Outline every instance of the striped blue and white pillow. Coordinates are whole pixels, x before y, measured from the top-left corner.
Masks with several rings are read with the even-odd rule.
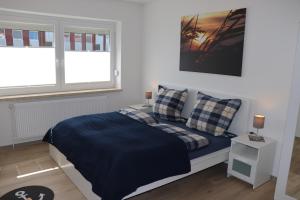
[[[186,89],[181,91],[173,89],[169,89],[169,88],[163,86],[159,86],[159,90],[153,108],[153,112],[155,116],[160,118],[163,119],[171,121],[180,121],[182,120],[181,115],[182,109],[183,111],[184,104],[187,98],[188,94],[188,90]]]
[[[236,113],[239,109],[241,105],[241,99],[219,99],[205,94],[198,91],[197,97],[197,101],[191,114],[186,124],[187,127],[198,129],[198,130],[210,133],[216,136],[223,135],[225,131],[229,129],[231,123]]]

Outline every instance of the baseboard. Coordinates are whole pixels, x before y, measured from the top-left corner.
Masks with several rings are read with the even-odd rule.
[[[0,148],[4,148],[11,147],[11,148],[25,145],[28,145],[40,143],[42,142],[42,138],[40,137],[36,138],[26,139],[23,140],[15,141],[15,143],[13,143],[6,145],[0,146]]]
[[[39,141],[43,139],[43,136],[35,136],[37,137],[23,138],[17,138],[13,139],[13,144],[17,144],[29,142]]]

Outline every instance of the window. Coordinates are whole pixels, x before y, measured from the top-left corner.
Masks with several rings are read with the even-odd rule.
[[[32,47],[39,47],[38,32],[36,31],[29,31],[29,45]]]
[[[64,33],[64,49],[66,50],[70,50],[71,46],[70,48],[70,33]]]
[[[56,83],[55,62],[55,50],[53,46],[53,39],[47,46],[36,38],[38,33],[42,38],[45,33],[45,26],[41,26],[29,24],[15,24],[13,25],[4,23],[0,23],[1,28],[0,50],[1,60],[0,71],[1,69],[0,78],[0,88],[19,87],[46,85],[53,85]],[[54,29],[50,26],[46,26],[49,31]]]
[[[0,29],[0,47],[6,46],[5,29],[1,28]]]
[[[92,41],[92,34],[86,34],[86,50],[88,51],[92,51],[93,50]]]
[[[14,30],[12,31],[13,35],[13,46],[16,47],[23,47],[24,45],[23,41],[23,37],[22,30]]]
[[[111,41],[114,41],[114,34],[115,24],[106,22],[98,22],[83,20],[75,20],[60,18],[41,17],[43,18],[38,21],[27,19],[23,21],[23,18],[15,21],[7,20],[2,21],[0,16],[0,53],[1,57],[0,74],[0,95],[15,94],[20,94],[36,92],[66,91],[71,90],[89,89],[110,88],[115,86],[115,79],[113,75],[114,68],[113,66],[115,57],[112,50]],[[46,19],[50,18],[50,21]]]
[[[77,83],[100,82],[106,82],[111,80],[111,69],[110,71],[111,62],[110,64],[111,57],[109,49],[109,44],[106,43],[106,38],[110,38],[110,34],[106,33],[101,30],[95,31],[97,30],[86,31],[86,29],[75,28],[66,28],[64,35],[67,36],[64,41],[65,49],[64,55],[65,59],[65,83]]]

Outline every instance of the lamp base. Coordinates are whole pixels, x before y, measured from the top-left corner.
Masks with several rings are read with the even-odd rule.
[[[147,99],[147,103],[144,105],[142,106],[145,107],[152,107],[152,105],[151,105],[149,100],[151,99]]]
[[[256,135],[259,136],[260,136],[258,127],[257,130]],[[262,136],[262,135],[261,134],[261,136]]]
[[[261,142],[265,142],[264,137],[263,136],[253,135],[248,135],[250,141]]]

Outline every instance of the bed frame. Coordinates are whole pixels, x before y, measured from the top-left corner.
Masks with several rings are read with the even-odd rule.
[[[171,177],[160,180],[138,188],[135,192],[125,197],[124,200],[129,198],[161,186],[198,172],[228,160],[229,156],[230,147],[223,149],[191,160],[191,172],[181,175]],[[79,171],[75,169],[73,164],[69,162],[63,154],[53,146],[49,144],[50,156],[56,161],[58,165],[78,188],[82,193],[88,200],[101,200],[101,198],[92,191],[92,185],[81,175]],[[250,119],[250,105],[251,101],[249,99],[235,96],[233,95],[226,95],[214,92],[204,91],[206,90],[199,90],[207,94],[221,98],[240,98],[242,101],[242,105],[230,127],[229,131],[237,134],[241,134],[246,133],[249,129],[248,130]],[[200,89],[189,89],[189,96],[185,105],[183,112],[183,116],[187,117],[192,110],[195,103],[197,91]],[[168,84],[163,84],[171,88],[182,89],[187,87],[170,85]]]
[[[177,180],[208,168],[210,167],[228,160],[230,147],[192,160],[191,161],[191,172],[181,175],[171,177],[163,179],[141,187],[139,188],[133,193],[125,197],[125,199],[145,192],[161,186]],[[66,160],[66,157],[58,150],[53,146],[49,145],[50,154],[52,158],[56,161],[59,166],[77,187],[88,200],[100,200],[102,199],[92,191],[92,187],[91,183],[86,180],[80,173],[77,169],[75,169],[73,164]]]

